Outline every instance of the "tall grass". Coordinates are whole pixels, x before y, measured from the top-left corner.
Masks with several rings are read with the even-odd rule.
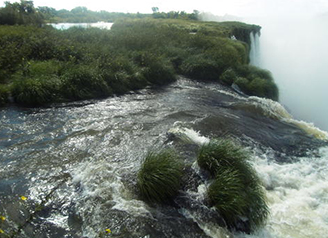
[[[208,197],[213,205],[224,218],[230,228],[237,227],[238,222],[242,221],[242,217],[246,218],[249,225],[250,230],[253,231],[264,224],[269,213],[265,195],[260,179],[255,171],[249,162],[249,154],[241,147],[237,145],[231,140],[215,140],[202,146],[199,152],[197,160],[200,167],[210,172],[214,179],[208,190]]]
[[[137,185],[140,192],[142,198],[146,200],[151,202],[166,203],[171,201],[177,193],[180,187],[180,182],[182,175],[182,165],[177,156],[171,151],[161,151],[163,152],[156,153],[152,152],[148,153],[142,165],[138,174],[137,181]]]
[[[24,104],[40,104],[52,102],[88,99],[109,96],[113,94],[121,94],[131,90],[137,90],[149,85],[162,85],[172,82],[177,78],[177,74],[181,74],[197,80],[213,80],[230,85],[235,82],[246,94],[278,99],[278,90],[270,75],[265,71],[248,66],[248,47],[245,42],[229,39],[238,29],[243,28],[238,34],[242,36],[240,40],[246,40],[247,32],[258,29],[251,25],[236,23],[227,23],[201,22],[172,19],[122,19],[114,24],[111,30],[89,29],[72,28],[66,31],[56,30],[48,26],[43,28],[28,26],[0,26],[0,84],[6,84],[16,81],[13,94],[16,102]],[[57,93],[46,87],[54,81],[63,83]],[[241,85],[237,78],[246,78],[249,82],[243,81],[246,85]],[[225,72],[233,70],[234,75]],[[34,95],[37,99],[33,100]]]

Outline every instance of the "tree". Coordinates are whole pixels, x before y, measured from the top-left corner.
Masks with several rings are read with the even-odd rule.
[[[157,7],[152,7],[153,14],[154,13],[155,13],[159,12],[159,8]]]
[[[0,8],[0,24],[14,25],[16,24],[23,25],[21,24],[34,25],[41,25],[43,21],[42,18],[42,14],[39,13],[34,7],[33,1],[31,1],[21,0],[19,4],[19,2],[11,3],[7,1],[4,8]]]

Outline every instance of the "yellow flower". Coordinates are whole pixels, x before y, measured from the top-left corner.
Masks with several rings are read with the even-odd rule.
[[[7,219],[3,216],[0,216],[0,220],[5,221]]]
[[[107,234],[111,233],[111,230],[109,229],[107,229],[105,230]]]
[[[20,199],[24,201],[28,200],[27,199],[27,197],[23,196],[21,196]]]
[[[1,229],[0,228],[0,233],[4,234],[3,233],[5,232]]]

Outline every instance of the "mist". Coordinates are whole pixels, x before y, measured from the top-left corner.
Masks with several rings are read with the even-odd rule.
[[[328,46],[327,42],[328,36],[328,15],[322,15],[314,17],[272,18],[274,17],[253,19],[253,22],[262,26],[260,41],[260,57],[259,61],[260,67],[265,68],[271,71],[280,90],[280,101],[290,112],[295,118],[314,123],[315,126],[328,131],[328,92]]]

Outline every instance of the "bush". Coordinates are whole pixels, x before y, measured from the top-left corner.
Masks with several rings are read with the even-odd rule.
[[[149,56],[151,57],[147,57],[147,59],[144,63],[145,68],[144,66],[142,73],[146,80],[151,83],[157,85],[164,85],[169,83],[175,81],[176,77],[175,75],[175,71],[170,61],[169,61],[163,57],[155,56]]]
[[[200,167],[205,170],[209,171],[212,176],[215,177],[218,170],[222,167],[230,167],[232,166],[237,167],[241,167],[249,164],[244,162],[246,162],[248,158],[248,153],[240,147],[235,145],[233,141],[229,140],[214,140],[207,144],[203,145],[200,149],[198,153],[197,161]]]
[[[248,87],[248,89],[251,95],[259,96],[260,97],[265,97],[274,100],[278,101],[278,88],[274,82],[261,78],[256,78],[252,80]]]
[[[15,81],[13,85],[13,95],[15,102],[28,106],[38,106],[46,104],[57,100],[58,95],[61,85],[61,80],[55,76],[50,78],[25,78]]]
[[[220,81],[225,84],[230,86],[235,81],[236,81],[237,76],[235,72],[232,68],[230,68],[225,71],[224,72],[220,77]]]
[[[236,145],[230,140],[215,140],[205,145],[200,149],[197,160],[200,167],[208,171],[215,178],[214,182],[210,185],[208,192],[208,196],[211,202],[223,217],[230,228],[234,228],[238,227],[238,222],[243,222],[242,217],[247,218],[247,223],[251,231],[264,224],[269,212],[261,182],[255,171],[248,161],[249,157],[248,153],[241,147]]]
[[[246,78],[242,77],[237,77],[234,82],[239,87],[241,91],[247,94],[251,93],[250,92],[248,88],[249,88],[250,81]]]
[[[234,78],[234,83],[238,85],[241,90],[246,94],[256,96],[268,98],[274,100],[278,100],[279,96],[278,86],[274,82],[271,74],[269,71],[258,68],[254,66],[248,65],[240,65],[236,67],[235,66],[234,71],[237,77]]]
[[[105,97],[110,95],[111,91],[107,83],[103,79],[99,71],[95,66],[91,65],[87,66],[88,65],[74,65],[68,69],[66,73],[62,76],[63,82],[63,87],[62,91],[65,98],[72,100],[77,100],[97,98]]]
[[[141,67],[138,67],[132,60],[125,56],[109,56],[102,60],[100,64],[101,76],[104,79],[115,94],[122,94],[127,92],[131,90],[135,90],[143,88],[149,84],[143,74]]]
[[[195,55],[191,56],[182,62],[181,69],[182,74],[194,79],[205,80],[215,80],[219,79],[220,71],[217,64],[214,60],[209,58],[204,54],[197,54],[199,55]]]
[[[218,172],[216,178],[209,187],[208,192],[208,196],[216,208],[224,218],[228,225],[234,224],[236,221],[238,216],[242,216],[245,212],[247,207],[247,203],[244,196],[244,186],[242,180],[240,179],[238,171],[231,169],[225,168]]]
[[[2,106],[6,104],[8,102],[9,92],[8,86],[4,85],[1,85],[0,83],[0,106]]]
[[[138,174],[137,181],[137,185],[141,195],[143,199],[152,202],[156,202],[163,203],[171,201],[177,193],[180,186],[180,182],[182,175],[182,165],[179,161],[179,158],[171,151],[164,151],[157,153],[152,152],[148,153],[144,161]]]
[[[28,76],[33,77],[51,76],[55,75],[59,76],[62,73],[64,65],[62,62],[55,60],[49,60],[47,61],[32,61],[28,62],[28,67],[27,65],[25,74],[28,74]]]

